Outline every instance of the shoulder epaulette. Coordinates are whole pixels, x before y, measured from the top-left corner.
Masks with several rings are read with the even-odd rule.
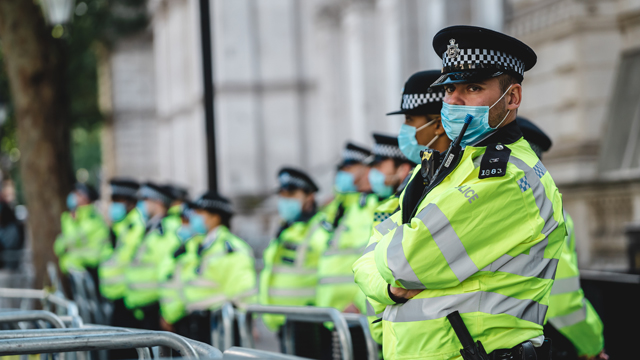
[[[235,250],[230,242],[231,241],[225,241],[225,249],[227,253],[233,253]]]
[[[507,164],[508,164],[511,151],[506,145],[500,144],[491,144],[486,147],[486,150],[481,160],[478,178],[482,179],[494,177],[502,177],[506,175]]]

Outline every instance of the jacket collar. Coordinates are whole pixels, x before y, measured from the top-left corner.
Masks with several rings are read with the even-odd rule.
[[[490,144],[495,144],[499,143],[504,144],[511,144],[515,142],[520,139],[523,135],[520,128],[515,121],[512,122],[493,132],[488,136],[471,146],[476,147],[485,147]]]

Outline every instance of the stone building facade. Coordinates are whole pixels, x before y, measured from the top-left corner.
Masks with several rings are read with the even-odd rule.
[[[415,71],[439,68],[441,63],[430,45],[435,32],[452,24],[473,24],[500,30],[522,39],[538,53],[538,65],[526,75],[524,86],[525,101],[519,113],[540,125],[552,136],[555,145],[543,160],[563,192],[566,209],[574,218],[582,266],[603,269],[626,269],[624,228],[630,222],[640,220],[640,151],[636,147],[640,117],[635,111],[640,98],[640,75],[634,66],[640,46],[640,0],[211,0],[216,121],[215,125],[220,192],[232,197],[241,214],[234,220],[235,230],[255,245],[258,251],[273,233],[275,174],[282,165],[299,166],[311,173],[322,189],[320,200],[328,199],[341,147],[348,140],[371,146],[373,131],[396,134],[402,119],[383,115],[398,108],[403,81]],[[188,185],[195,196],[206,188],[206,161],[198,0],[149,0],[151,24],[145,33],[122,42],[112,52],[109,63],[113,120],[107,145],[107,175],[122,175]]]

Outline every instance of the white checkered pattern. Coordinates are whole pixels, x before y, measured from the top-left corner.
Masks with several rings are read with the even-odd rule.
[[[141,199],[151,199],[158,200],[164,203],[165,204],[170,204],[173,200],[169,197],[148,186],[144,186],[140,188],[139,194]]]
[[[279,176],[280,187],[286,187],[291,186],[312,191],[313,191],[313,187],[303,179],[292,176],[290,173],[286,172]]]
[[[538,177],[541,178],[546,174],[547,170],[544,166],[539,160],[538,162],[533,168],[533,169]]]
[[[138,189],[130,187],[115,185],[111,184],[111,195],[114,196],[122,196],[136,198],[138,193]]]
[[[517,182],[521,190],[521,192],[525,192],[526,191],[531,187],[525,175],[523,178],[519,179]]]
[[[524,62],[506,53],[494,50],[484,49],[460,49],[459,56],[450,59],[446,51],[443,55],[443,73],[447,73],[461,70],[489,68],[498,68],[504,70],[509,70],[514,71],[523,76],[524,76],[525,66]],[[487,67],[490,63],[493,66]]]
[[[442,102],[444,97],[444,92],[432,92],[434,93],[418,94],[404,94],[402,97],[402,110],[408,110],[413,109],[424,104],[434,102]]]
[[[399,148],[400,147],[384,144],[375,144],[372,150],[372,153],[377,156],[386,157],[396,158],[401,159],[406,159],[406,158]]]
[[[231,204],[218,200],[200,198],[196,201],[195,205],[200,208],[214,210],[220,210],[229,213],[233,213],[233,209]]]
[[[363,162],[369,155],[362,152],[350,149],[344,149],[342,153],[343,162],[344,161],[350,161]]]

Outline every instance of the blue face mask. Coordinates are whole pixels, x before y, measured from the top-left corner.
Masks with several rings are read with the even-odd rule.
[[[109,216],[112,222],[115,223],[120,221],[124,219],[125,218],[127,213],[125,204],[124,203],[116,202],[112,202],[109,208]]]
[[[205,234],[209,231],[205,223],[204,217],[194,212],[189,216],[189,227],[196,233],[201,234]]]
[[[386,177],[383,173],[376,169],[372,168],[369,173],[368,177],[372,190],[376,194],[381,198],[386,198],[392,195],[394,191],[393,187],[385,184]]]
[[[179,239],[183,242],[184,242],[196,234],[193,230],[190,225],[184,224],[183,225],[179,227],[176,233]]]
[[[136,206],[142,217],[145,222],[148,221],[149,217],[148,211],[145,203],[143,200],[139,200]]]
[[[336,175],[335,182],[335,187],[337,191],[341,193],[356,192],[357,188],[355,184],[355,179],[354,175],[348,172],[344,171],[338,171]]]
[[[75,211],[78,205],[76,196],[74,193],[70,193],[67,197],[66,200],[66,204],[69,210],[74,211]]]
[[[504,97],[511,87],[511,85],[491,107],[487,106],[477,106],[451,105],[444,102],[441,111],[441,120],[445,131],[447,135],[451,140],[455,140],[459,135],[465,123],[465,119],[468,114],[473,116],[473,119],[469,125],[460,143],[462,148],[476,143],[487,136],[498,128],[499,128],[511,111],[509,110],[501,122],[493,129],[489,124],[489,110],[492,108]]]
[[[401,152],[411,161],[417,164],[421,163],[421,159],[420,152],[429,148],[439,137],[437,134],[427,145],[422,145],[418,144],[416,137],[417,132],[433,124],[437,120],[433,120],[417,129],[414,127],[406,124],[402,124],[400,130],[398,137],[398,142]]]
[[[294,222],[299,218],[302,213],[302,204],[299,200],[292,198],[287,198],[281,197],[278,201],[278,212],[281,218],[288,222]]]

